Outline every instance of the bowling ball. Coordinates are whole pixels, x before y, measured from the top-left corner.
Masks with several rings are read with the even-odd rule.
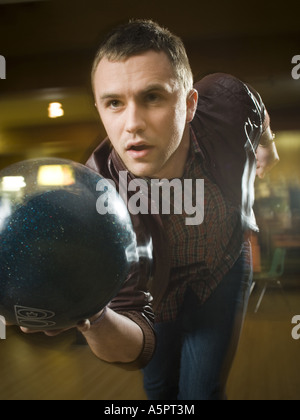
[[[20,162],[0,171],[0,314],[10,323],[34,329],[50,330],[73,327],[79,322],[94,315],[104,308],[118,292],[125,280],[133,263],[137,261],[136,238],[128,211],[123,201],[111,184],[98,174],[78,163],[62,159],[47,158]],[[110,206],[110,212],[102,215],[97,212],[96,204],[101,194],[97,186],[100,182]]]

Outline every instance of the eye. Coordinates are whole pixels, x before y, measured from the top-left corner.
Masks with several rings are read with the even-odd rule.
[[[105,108],[113,110],[118,110],[122,105],[121,101],[117,99],[110,99],[106,101],[103,101],[103,104]]]
[[[145,98],[146,102],[151,103],[155,103],[160,101],[161,99],[160,95],[156,93],[148,93]]]
[[[120,107],[121,106],[121,102],[118,100],[112,100],[108,102],[108,107],[113,108],[111,109],[116,109]]]

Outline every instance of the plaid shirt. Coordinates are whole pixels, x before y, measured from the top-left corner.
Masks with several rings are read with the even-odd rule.
[[[225,200],[219,188],[212,180],[203,163],[202,154],[196,139],[191,135],[191,149],[183,179],[204,179],[205,198],[204,203],[204,220],[202,224],[187,226],[185,220],[187,216],[184,212],[180,215],[174,214],[161,216],[168,237],[171,254],[171,271],[169,288],[156,313],[156,322],[163,322],[174,320],[178,314],[184,299],[184,295],[188,287],[192,288],[198,297],[200,304],[204,303],[211,295],[225,275],[231,269],[241,253],[243,238],[240,213]]]
[[[205,214],[204,223],[200,226],[185,226],[186,214],[165,216],[141,214],[132,216],[133,224],[139,244],[145,244],[152,238],[154,265],[152,282],[149,281],[150,262],[141,260],[137,271],[131,272],[118,294],[109,305],[111,309],[133,320],[142,330],[145,338],[143,351],[134,366],[144,367],[151,360],[155,347],[155,337],[153,331],[154,312],[158,321],[175,319],[180,309],[186,289],[190,286],[198,294],[200,303],[205,302],[238,258],[243,244],[243,231],[252,228],[251,205],[252,177],[256,170],[256,162],[253,152],[258,145],[261,133],[268,127],[270,120],[262,100],[256,91],[231,75],[220,73],[207,76],[195,84],[199,97],[196,115],[190,125],[198,140],[192,139],[191,152],[184,177],[188,179],[205,179]],[[88,167],[118,184],[119,173],[127,169],[107,138],[92,154],[86,163]],[[165,232],[168,236],[172,255],[172,269],[169,275],[169,251],[166,243]],[[165,229],[161,226],[163,217]],[[152,302],[149,286],[154,299]]]

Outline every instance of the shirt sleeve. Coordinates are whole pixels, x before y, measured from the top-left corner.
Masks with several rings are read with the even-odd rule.
[[[204,119],[210,132],[218,136],[229,134],[236,147],[240,143],[243,147],[245,144],[245,126],[248,127],[247,133],[254,147],[258,147],[256,143],[260,136],[267,128],[270,123],[269,115],[259,94],[254,88],[231,75],[221,73],[217,73],[205,77],[199,82],[194,85],[198,91],[199,97],[197,112],[200,117]]]
[[[260,96],[253,88],[231,75],[221,73],[217,73],[205,77],[199,82],[195,84],[199,97],[196,114],[190,126],[195,134],[209,169],[214,179],[228,199],[237,206],[241,204],[241,180],[243,176],[246,162],[249,157],[255,162],[255,155],[262,133],[268,126],[270,122],[268,113]]]
[[[143,349],[137,360],[131,363],[118,363],[117,365],[126,370],[135,370],[140,369],[146,366],[152,358],[156,344],[156,339],[154,329],[154,315],[152,305],[152,297],[149,291],[149,282],[151,278],[153,261],[145,256],[141,256],[138,262],[134,263],[126,280],[118,293],[109,304],[108,307],[118,313],[130,319],[140,327],[143,333],[144,341]],[[113,173],[109,169],[108,161],[111,161],[111,148],[108,141],[104,141],[93,153],[85,165],[108,179],[114,179]],[[133,221],[134,229],[137,235],[137,243],[143,245],[147,244],[149,240],[149,236],[143,227],[139,218],[135,217]]]
[[[252,99],[255,104],[256,101],[256,108],[261,119],[262,130],[262,134],[266,131],[270,124],[270,117],[268,112],[264,104],[260,95],[251,85],[245,83],[245,87],[250,90],[249,91],[249,96],[253,95]]]
[[[144,367],[148,364],[152,357],[155,349],[156,339],[153,327],[154,321],[154,316],[152,306],[152,296],[148,291],[147,284],[149,280],[149,262],[142,259],[135,265],[123,286],[115,298],[108,304],[109,308],[122,315],[130,319],[140,327],[143,333],[144,341],[143,349],[137,360],[131,363],[126,363],[118,364],[126,370],[131,370],[140,369]]]

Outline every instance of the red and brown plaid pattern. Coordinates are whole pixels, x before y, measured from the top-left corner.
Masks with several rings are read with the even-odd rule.
[[[171,254],[171,276],[168,290],[156,313],[156,322],[165,322],[175,319],[180,309],[187,287],[191,287],[197,295],[201,304],[207,300],[225,275],[232,267],[241,253],[243,238],[240,220],[241,220],[240,211],[232,206],[224,198],[219,188],[212,180],[204,167],[202,154],[196,139],[192,137],[190,154],[183,179],[204,179],[205,196],[204,209],[205,207],[204,221],[201,225],[187,226],[185,222],[187,216],[184,212],[181,216],[176,214],[166,215],[161,215],[169,242]]]

